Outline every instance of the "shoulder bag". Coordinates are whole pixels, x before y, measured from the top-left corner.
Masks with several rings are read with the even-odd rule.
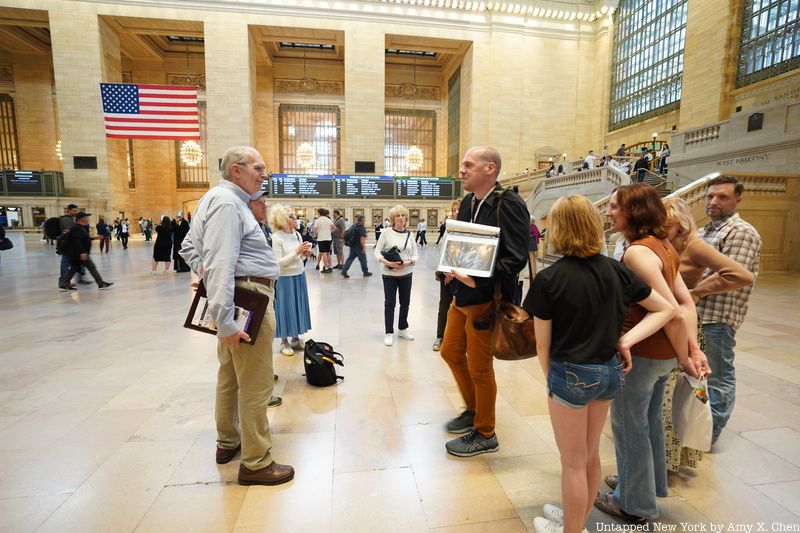
[[[399,249],[397,246],[393,246],[387,250],[381,251],[381,254],[387,261],[395,263],[402,263],[403,261],[400,253],[406,249],[410,235],[410,231],[406,230],[407,236],[403,248]],[[386,267],[391,269],[393,267]]]
[[[533,317],[524,308],[502,300],[501,282],[496,280],[494,294],[494,315],[491,330],[491,353],[498,359],[511,361],[525,359],[537,356]],[[500,214],[504,192],[498,197],[497,222],[497,227],[500,227]]]

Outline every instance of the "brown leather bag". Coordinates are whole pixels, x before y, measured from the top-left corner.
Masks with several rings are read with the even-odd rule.
[[[533,317],[524,309],[509,302],[502,301],[501,296],[500,283],[496,282],[495,287],[494,299],[495,309],[491,331],[491,353],[498,359],[512,361],[530,358],[537,356]]]

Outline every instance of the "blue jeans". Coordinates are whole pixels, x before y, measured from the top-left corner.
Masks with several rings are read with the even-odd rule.
[[[551,359],[547,378],[548,394],[556,402],[568,408],[579,409],[586,407],[593,400],[609,401],[617,397],[625,381],[619,358],[615,355],[612,359],[603,364],[595,363],[574,363],[555,359]]]
[[[615,504],[625,512],[639,517],[650,518],[658,517],[656,497],[666,497],[668,492],[665,441],[662,406],[665,386],[670,373],[675,365],[675,359],[658,360],[633,356],[633,369],[625,377],[625,384],[619,396],[611,403],[611,422],[614,438],[619,481],[613,496]]]
[[[359,247],[349,247],[349,254],[348,258],[344,264],[342,270],[343,273],[346,273],[356,258],[359,260],[361,267],[363,273],[368,273],[367,260],[365,253],[363,249]]]
[[[716,441],[732,414],[735,401],[735,370],[734,366],[735,330],[727,324],[719,323],[710,323],[702,326],[705,337],[705,351],[712,374],[708,377],[709,393],[713,422],[712,442]]]

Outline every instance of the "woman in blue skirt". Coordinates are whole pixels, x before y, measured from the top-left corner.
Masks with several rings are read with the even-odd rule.
[[[269,221],[272,229],[272,245],[280,266],[280,276],[276,285],[275,302],[276,326],[276,338],[281,338],[281,354],[289,356],[294,354],[294,350],[303,350],[303,344],[299,336],[311,329],[310,311],[303,259],[310,254],[310,243],[304,242],[296,229],[298,223],[288,206],[277,204],[270,211]]]

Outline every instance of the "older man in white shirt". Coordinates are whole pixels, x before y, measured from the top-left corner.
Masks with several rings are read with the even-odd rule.
[[[275,281],[279,274],[279,266],[259,224],[251,211],[248,200],[260,191],[266,175],[266,166],[259,152],[251,147],[234,147],[227,150],[223,157],[222,181],[203,197],[197,207],[188,239],[180,253],[195,272],[203,278],[208,296],[210,313],[217,326],[219,368],[216,399],[217,448],[216,461],[221,464],[231,461],[242,450],[238,479],[241,485],[278,485],[289,481],[295,476],[292,466],[276,464],[271,455],[272,442],[266,410],[273,388],[272,344],[275,330],[275,318],[273,305]],[[243,287],[262,294],[270,300],[255,343],[249,346],[250,337],[234,321],[234,286]]]

